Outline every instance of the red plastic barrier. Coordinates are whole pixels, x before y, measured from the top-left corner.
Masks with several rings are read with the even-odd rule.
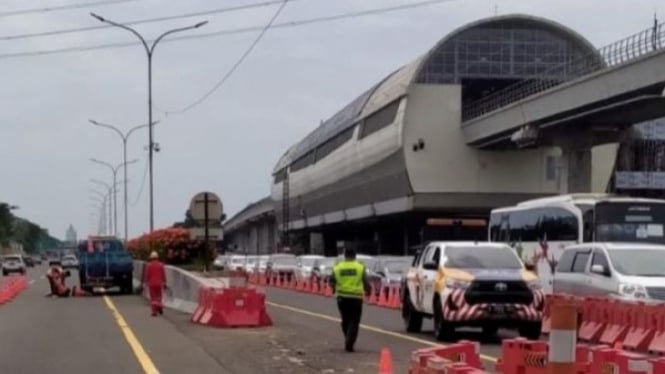
[[[647,348],[647,351],[654,354],[665,354],[665,306],[661,305],[651,307],[655,310],[654,315],[655,333]]]
[[[199,306],[192,317],[192,321],[200,324],[221,327],[249,327],[266,326],[273,325],[265,307],[265,295],[257,292],[256,289],[240,288],[211,289],[200,290]]]
[[[3,278],[0,281],[0,305],[10,301],[14,299],[18,294],[27,288],[28,284],[27,277],[22,275],[20,276],[12,276]]]
[[[580,340],[594,343],[598,342],[606,326],[610,319],[610,304],[608,300],[604,299],[588,299],[582,303],[582,315],[580,327],[578,335]]]
[[[649,369],[648,373],[653,374],[661,373],[665,373],[665,358],[659,358],[657,359],[653,359],[649,361]]]
[[[211,300],[213,296],[213,290],[209,288],[205,287],[199,287],[199,296],[198,305],[195,311],[191,317],[191,321],[198,324],[206,311],[211,309],[210,304],[211,306]]]
[[[661,310],[652,306],[641,303],[635,305],[632,310],[633,318],[631,326],[623,342],[623,346],[631,350],[646,351],[656,332],[658,316]]]
[[[611,315],[610,320],[599,340],[601,343],[613,346],[617,343],[623,341],[628,332],[629,326],[625,323],[628,320],[627,315],[630,306],[626,304],[616,301],[611,301],[610,303]]]
[[[414,374],[441,373],[485,373],[482,371],[477,371],[483,369],[479,354],[479,344],[474,342],[466,341],[462,341],[446,346],[439,346],[420,349],[412,352],[409,373]]]

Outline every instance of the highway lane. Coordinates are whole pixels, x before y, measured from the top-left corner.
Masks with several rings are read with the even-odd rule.
[[[151,361],[160,373],[229,373],[222,366],[175,328],[168,320],[150,316],[145,302],[136,296],[112,296],[107,299],[102,296],[75,298],[59,298],[43,297],[48,291],[48,283],[43,276],[47,267],[37,267],[28,271],[31,286],[12,301],[0,306],[0,373],[35,374],[50,372],[74,374],[110,374],[123,373],[138,374],[147,372],[146,360]],[[135,342],[144,352],[144,357],[138,357],[127,338],[127,330],[134,335]],[[74,271],[68,285],[77,277]],[[119,323],[118,316],[123,320]]]
[[[422,334],[406,334],[399,310],[394,310],[368,305],[364,305],[362,323],[365,327],[361,331],[358,345],[362,346],[364,338],[369,332],[378,333],[397,339],[419,343],[421,347],[428,345],[443,344],[434,339],[432,332],[433,328],[431,320],[425,320]],[[266,292],[269,305],[273,308],[286,310],[292,313],[319,319],[322,326],[335,324],[338,317],[337,307],[334,298],[330,298],[282,289],[267,287]],[[461,330],[455,335],[456,340],[464,339],[481,342],[481,357],[487,367],[491,367],[501,353],[501,339],[515,337],[516,333],[512,331],[500,331],[497,337],[489,340],[481,335],[480,330]],[[336,332],[338,326],[330,326]]]

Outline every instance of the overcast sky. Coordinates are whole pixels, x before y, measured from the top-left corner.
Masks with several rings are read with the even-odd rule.
[[[325,119],[393,70],[425,52],[451,30],[473,20],[498,14],[523,13],[549,18],[575,29],[598,47],[652,26],[654,11],[665,12],[665,4],[656,0],[456,0],[414,9],[269,31],[246,61],[226,83],[205,102],[184,114],[165,115],[156,108],[154,117],[162,122],[154,130],[162,151],[155,155],[155,221],[158,228],[182,220],[190,199],[197,191],[208,190],[218,193],[223,200],[229,217],[251,202],[269,194],[271,170],[282,153]],[[147,122],[147,67],[145,54],[141,46],[32,57],[2,58],[3,54],[133,41],[131,33],[113,28],[96,31],[0,42],[0,199],[20,206],[19,214],[49,229],[52,234],[61,238],[71,222],[82,237],[97,226],[91,218],[91,177],[111,181],[110,171],[88,161],[91,156],[115,164],[122,162],[121,140],[110,131],[87,124],[90,118],[126,129]],[[157,108],[172,110],[184,107],[199,98],[221,78],[256,37],[257,32],[160,44],[154,58],[154,102]],[[266,0],[138,0],[119,4],[8,16],[7,11],[89,2],[94,0],[2,0],[0,7],[0,36],[98,25],[88,14],[91,10],[118,22],[202,11]],[[146,166],[147,131],[140,131],[130,138],[129,159],[137,158],[141,161],[129,167],[130,235],[137,235],[149,229],[147,181],[139,197]],[[206,18],[210,24],[190,34],[265,24],[278,7],[276,6],[135,26],[150,39],[168,28],[190,25]],[[418,0],[291,0],[276,22],[282,22],[417,2]],[[122,229],[122,193],[118,194],[119,225]]]

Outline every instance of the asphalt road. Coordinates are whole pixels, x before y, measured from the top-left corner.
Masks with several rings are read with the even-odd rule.
[[[345,353],[334,299],[279,289],[267,288],[268,311],[274,322],[272,327],[249,329],[220,329],[191,324],[188,315],[168,310],[163,317],[151,317],[145,300],[137,296],[110,295],[73,298],[53,298],[44,296],[48,291],[48,283],[43,275],[46,270],[45,266],[28,270],[30,286],[12,301],[0,306],[0,373],[39,374],[48,372],[72,374],[159,373],[327,373],[376,373],[381,350],[386,347],[391,351],[395,372],[406,372],[411,352],[416,349],[441,344],[432,338],[430,321],[425,323],[425,331],[420,334],[405,334],[399,311],[369,306],[364,307],[362,328],[355,353]],[[481,350],[486,367],[491,369],[500,352],[500,338],[513,335],[504,331],[495,340],[482,342]],[[462,331],[456,339],[482,340],[479,332]],[[71,286],[77,278],[75,271],[67,284]]]
[[[427,345],[429,341],[426,335],[408,339],[398,334],[391,335],[379,329],[362,331],[355,354],[344,353],[341,332],[331,300],[282,290],[268,290],[268,311],[274,322],[273,327],[259,328],[220,329],[192,324],[188,315],[168,310],[163,317],[151,317],[145,300],[137,296],[110,295],[73,298],[53,298],[44,296],[48,291],[48,283],[43,276],[46,266],[29,270],[30,287],[12,301],[0,306],[0,373],[39,374],[50,372],[71,374],[162,373],[239,373],[376,373],[381,349],[390,347],[396,372],[406,372],[411,351]],[[387,329],[398,320],[394,311],[368,308],[365,315],[365,324],[372,315],[381,316],[381,327]],[[77,276],[74,272],[68,282],[69,287],[75,283]]]
[[[194,344],[166,318],[150,317],[145,301],[136,296],[98,296],[78,298],[53,298],[44,296],[48,291],[48,283],[43,276],[47,268],[43,266],[29,270],[30,287],[12,301],[0,306],[0,373],[25,374],[57,373],[78,374],[115,374],[120,373],[137,374],[150,372],[149,365],[144,367],[146,358],[162,373],[228,373],[214,358],[209,356],[202,347]],[[144,353],[144,357],[140,360],[126,336],[128,330]],[[74,273],[68,284],[78,276]]]
[[[422,333],[416,334],[406,333],[404,327],[399,310],[395,310],[366,305],[363,310],[362,323],[363,327],[360,334],[358,346],[361,350],[365,345],[370,349],[377,349],[373,344],[375,334],[383,335],[384,339],[384,346],[397,350],[399,356],[407,355],[402,348],[413,348],[408,343],[414,343],[418,348],[430,345],[447,344],[436,341],[433,336],[433,326],[431,320],[425,320]],[[294,318],[307,319],[317,319],[321,325],[338,333],[337,323],[338,313],[334,298],[330,298],[287,290],[274,288],[268,288],[266,292],[269,305],[272,309],[280,309],[294,313]],[[452,340],[456,341],[465,339],[481,343],[481,358],[487,368],[491,368],[501,354],[501,339],[518,336],[515,332],[500,330],[498,336],[489,340],[483,337],[480,330],[459,330]]]

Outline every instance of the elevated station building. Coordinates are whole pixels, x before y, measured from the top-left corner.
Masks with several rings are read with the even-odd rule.
[[[589,41],[568,27],[546,19],[523,15],[509,15],[479,20],[453,31],[420,57],[398,69],[365,91],[285,152],[277,162],[272,173],[271,198],[262,200],[265,207],[272,201],[274,218],[269,218],[280,234],[273,237],[276,249],[287,245],[297,252],[337,254],[339,247],[351,245],[366,253],[395,254],[409,253],[426,241],[438,239],[486,239],[486,219],[491,209],[538,197],[573,192],[605,192],[610,188],[618,147],[615,141],[594,141],[593,152],[564,154],[565,148],[555,142],[526,146],[513,142],[499,142],[487,147],[470,146],[462,130],[463,114],[470,104],[521,82],[568,82],[587,71],[576,66],[581,61],[602,65],[603,58]],[[582,179],[591,183],[579,183],[578,173],[587,173]],[[244,211],[229,221],[233,225],[241,216]],[[575,160],[577,154],[586,159]]]

